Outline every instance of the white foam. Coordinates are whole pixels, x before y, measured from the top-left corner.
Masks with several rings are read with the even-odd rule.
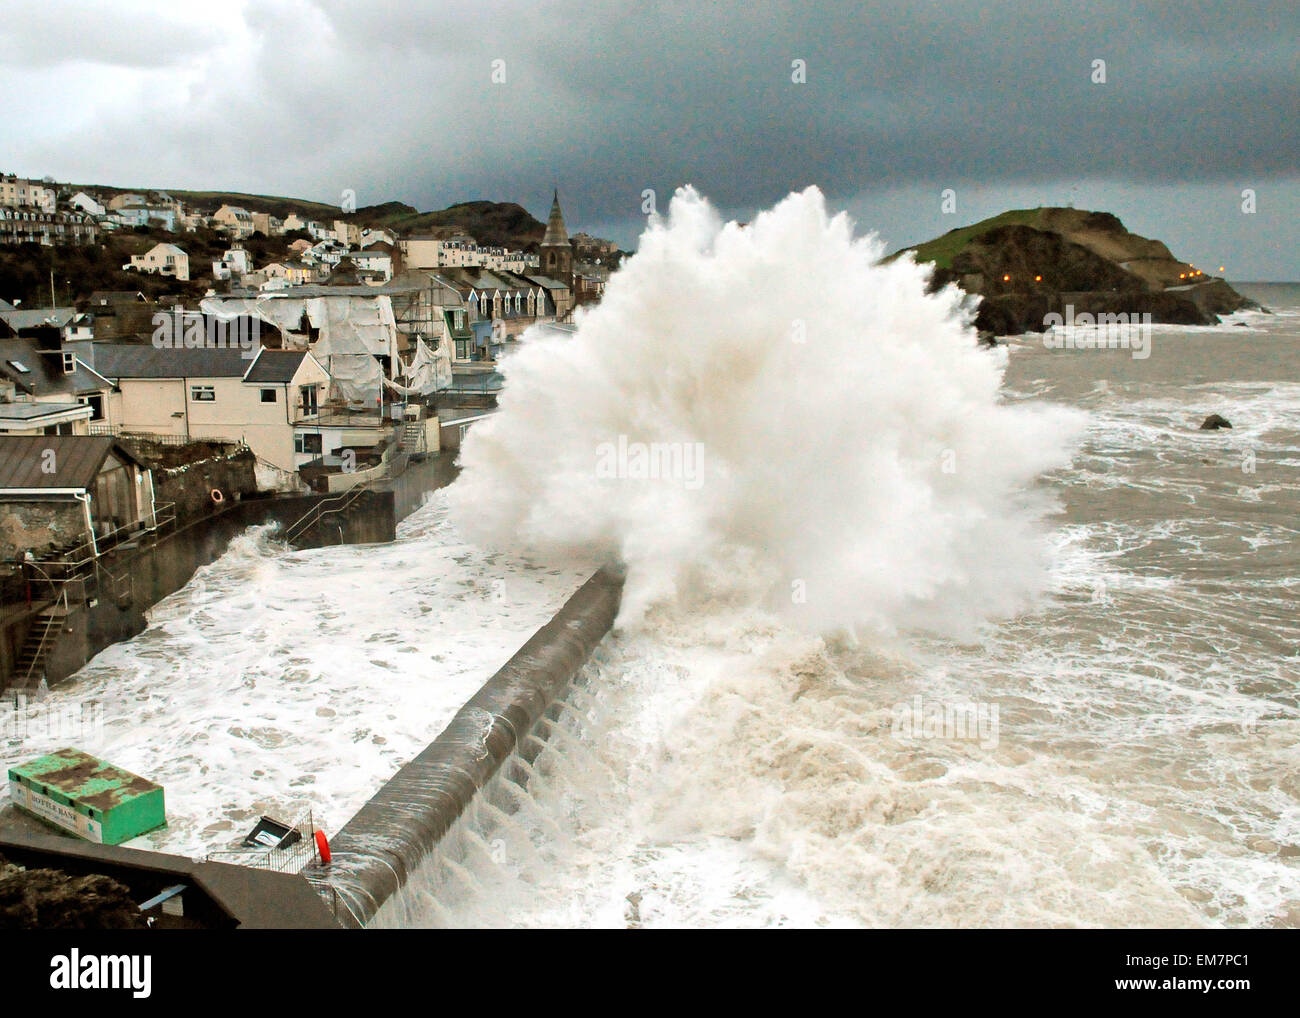
[[[462,452],[463,473],[450,495],[465,533],[492,547],[524,546],[552,555],[593,547],[629,566],[621,624],[629,624],[656,603],[701,594],[766,602],[793,623],[813,630],[866,625],[882,631],[910,625],[966,631],[981,617],[1023,609],[1047,581],[1037,520],[1047,505],[1029,486],[1043,472],[1066,463],[1081,422],[1075,413],[1041,404],[1008,404],[999,397],[1006,352],[979,349],[962,296],[955,288],[926,294],[926,269],[905,258],[882,266],[879,239],[855,239],[846,215],[830,216],[815,187],[789,197],[745,227],[722,221],[704,199],[687,187],[675,195],[666,220],[655,220],[573,337],[532,338],[503,368],[507,381],[499,413],[470,432]],[[600,447],[620,440],[703,448],[703,470],[698,484],[600,476]]]

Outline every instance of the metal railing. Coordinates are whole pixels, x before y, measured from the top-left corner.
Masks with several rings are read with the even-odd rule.
[[[172,433],[161,433],[123,428],[121,425],[116,425],[101,423],[90,423],[89,428],[89,434],[93,436],[108,436],[126,439],[139,439],[163,445],[181,446],[204,440],[192,438],[186,434],[179,435]]]
[[[43,665],[43,658],[46,645],[52,629],[60,627],[69,610],[67,595],[66,583],[59,586],[57,595],[46,610],[51,614],[43,615],[44,627],[39,642],[24,677],[24,686],[30,686],[34,671]],[[56,614],[61,600],[64,615]]]
[[[371,489],[371,478],[365,478],[338,495],[317,503],[284,531],[284,540],[289,544],[312,526],[318,523],[324,516],[343,512],[357,500],[362,493]]]
[[[158,531],[169,524],[175,524],[177,517],[175,502],[155,502],[151,514],[152,522],[148,519],[135,521],[113,529],[63,551],[60,558],[42,559],[42,564],[58,568],[67,576],[71,575],[122,543],[124,538]]]
[[[254,848],[245,847],[233,850],[220,850],[208,853],[204,861],[223,863],[251,868],[280,872],[297,873],[309,863],[320,859],[313,812],[309,812],[291,825],[291,830],[300,833],[300,839],[288,847]]]

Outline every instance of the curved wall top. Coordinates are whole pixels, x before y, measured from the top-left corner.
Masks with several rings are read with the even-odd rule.
[[[615,567],[607,567],[594,574],[536,634],[473,696],[431,744],[400,770],[357,813],[331,842],[331,863],[305,871],[323,893],[333,896],[339,920],[348,926],[364,926],[411,875],[550,705],[565,689],[615,621],[622,591],[622,576]]]

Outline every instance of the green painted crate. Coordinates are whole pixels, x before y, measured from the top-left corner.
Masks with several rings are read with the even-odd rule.
[[[10,797],[17,808],[44,822],[74,833],[89,841],[116,845],[166,824],[164,790],[161,786],[107,763],[79,750],[68,748],[8,770]]]

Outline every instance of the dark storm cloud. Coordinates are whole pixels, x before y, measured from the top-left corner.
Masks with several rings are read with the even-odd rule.
[[[142,79],[133,95],[60,133],[60,113],[33,112],[0,136],[32,171],[133,185],[242,189],[335,200],[346,187],[364,204],[398,198],[425,209],[476,198],[521,201],[539,215],[556,183],[575,223],[636,223],[643,189],[655,188],[661,207],[677,184],[693,182],[725,210],[746,210],[769,204],[793,188],[817,183],[837,205],[897,188],[995,188],[1043,180],[1101,180],[1150,188],[1222,184],[1225,195],[1298,174],[1300,155],[1296,55],[1300,48],[1294,4],[1160,3],[930,3],[355,3],[342,0],[254,0],[239,14],[215,14],[178,32],[168,19],[96,13],[106,59],[157,67],[207,44],[212,51],[170,89]],[[54,44],[76,19],[68,9],[32,5],[2,52],[35,68],[67,59]],[[807,83],[790,81],[795,59],[806,61]],[[1093,60],[1106,61],[1106,84],[1091,81]],[[496,60],[504,61],[505,84],[491,81]],[[80,59],[93,59],[99,45],[77,47]],[[73,151],[85,169],[68,170]]]
[[[459,134],[474,143],[444,165],[429,187],[459,191],[491,181],[509,194],[536,191],[539,168],[581,188],[592,215],[612,215],[637,203],[642,187],[665,188],[690,179],[726,207],[767,203],[797,184],[816,182],[833,197],[906,182],[993,182],[1030,177],[1114,177],[1149,182],[1257,179],[1295,171],[1300,162],[1296,77],[1297,17],[1284,3],[1245,10],[1210,4],[1159,5],[1146,12],[1122,3],[991,9],[988,4],[791,5],[621,5],[595,10],[588,4],[550,6],[526,13],[489,5],[448,14],[404,8],[390,13],[342,4],[321,4],[335,31],[359,55],[387,48],[396,55],[438,51],[457,80],[458,115],[476,126]],[[506,61],[507,84],[491,85],[488,67],[497,57]],[[790,82],[793,59],[807,61],[807,84]],[[1106,84],[1090,80],[1095,59],[1106,60]],[[430,121],[440,121],[437,89],[428,94]],[[533,146],[523,153],[511,141],[521,133]]]

